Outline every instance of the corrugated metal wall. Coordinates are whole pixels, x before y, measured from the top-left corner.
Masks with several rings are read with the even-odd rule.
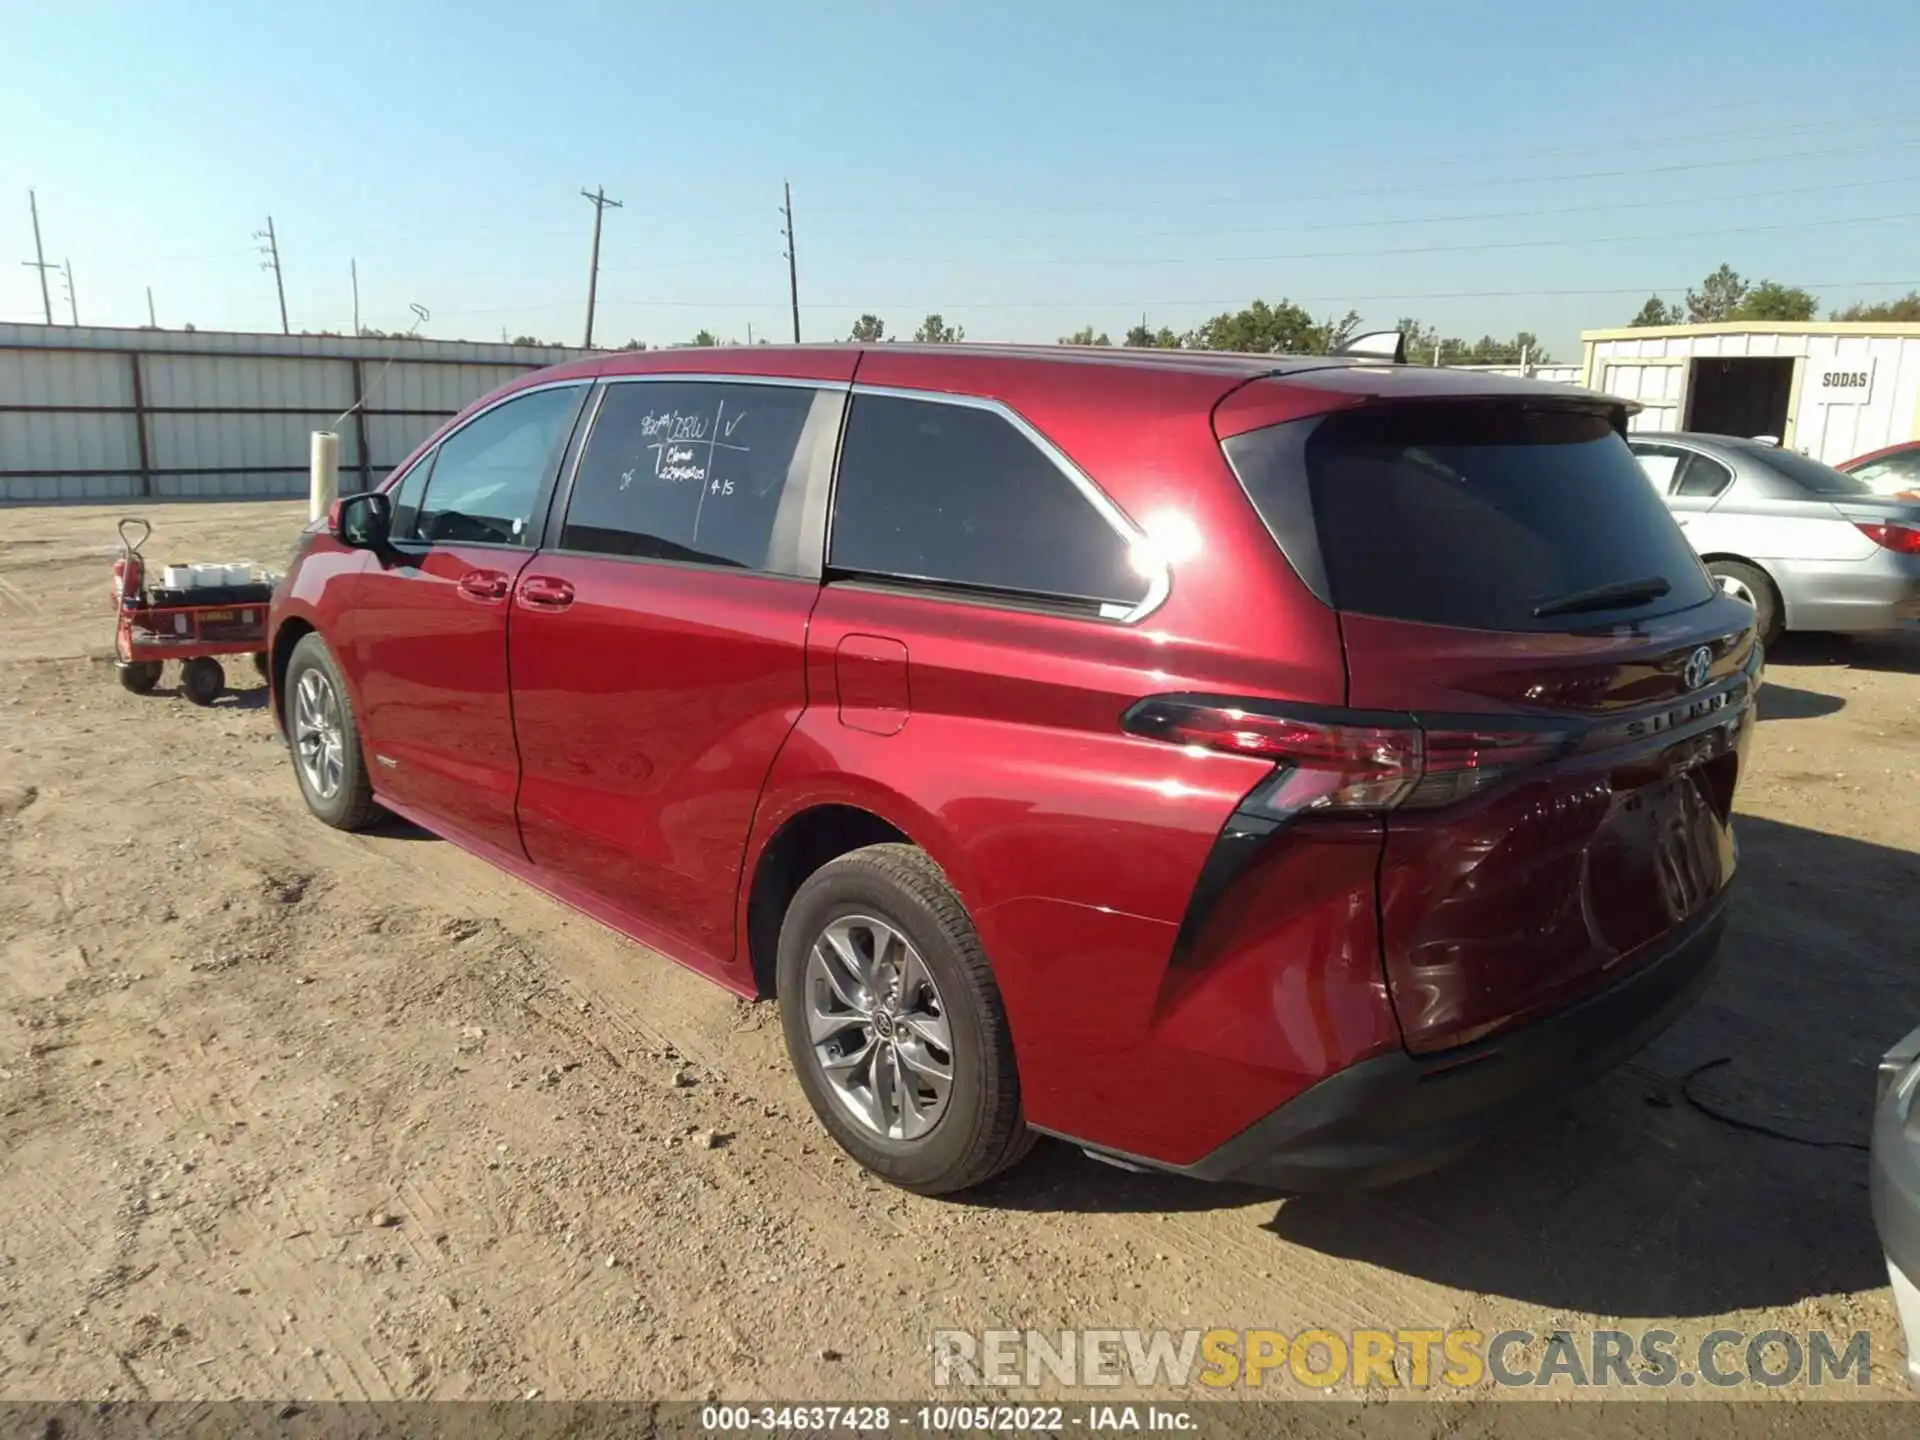
[[[1646,406],[1631,422],[1632,429],[1682,429],[1690,360],[1737,357],[1789,357],[1802,359],[1793,400],[1791,446],[1827,463],[1838,463],[1872,449],[1920,437],[1920,333],[1866,333],[1840,325],[1829,331],[1794,332],[1759,329],[1728,333],[1655,330],[1641,337],[1601,331],[1585,337],[1592,348],[1592,386]],[[1821,366],[1862,367],[1874,361],[1874,387],[1867,403],[1816,403],[1807,371]]]
[[[0,323],[0,504],[161,497],[267,497],[305,494],[310,432],[330,426],[365,391],[366,405],[340,424],[342,488],[380,479],[445,418],[519,373],[586,354],[582,350],[443,341],[141,330]]]

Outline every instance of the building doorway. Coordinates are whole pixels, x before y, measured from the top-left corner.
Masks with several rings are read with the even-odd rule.
[[[1696,358],[1691,362],[1684,428],[1693,431],[1750,438],[1766,435],[1783,444],[1786,439],[1794,365],[1793,357],[1741,357],[1737,358]]]

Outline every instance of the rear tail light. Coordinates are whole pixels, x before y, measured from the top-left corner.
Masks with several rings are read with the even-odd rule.
[[[1856,522],[1856,528],[1881,547],[1900,554],[1920,555],[1920,529],[1898,523]]]
[[[1311,811],[1365,812],[1442,807],[1479,793],[1516,772],[1566,753],[1578,739],[1574,731],[1445,720],[1422,723],[1410,715],[1310,714],[1261,702],[1178,695],[1152,697],[1137,703],[1123,717],[1123,728],[1136,735],[1275,761],[1278,768],[1273,779],[1248,800],[1249,806],[1280,817]]]

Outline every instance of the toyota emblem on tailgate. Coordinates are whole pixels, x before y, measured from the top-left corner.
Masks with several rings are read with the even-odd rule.
[[[1688,657],[1683,670],[1683,686],[1688,690],[1696,689],[1705,683],[1709,675],[1712,657],[1710,647],[1703,646],[1698,648]]]

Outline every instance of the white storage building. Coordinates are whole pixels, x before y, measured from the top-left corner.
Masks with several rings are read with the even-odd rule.
[[[1787,447],[1833,465],[1883,446],[1920,438],[1920,325],[1904,323],[1780,322],[1729,322],[1583,332],[1583,384],[1642,404],[1630,423],[1635,430],[1694,430],[1751,437],[1771,436]]]

